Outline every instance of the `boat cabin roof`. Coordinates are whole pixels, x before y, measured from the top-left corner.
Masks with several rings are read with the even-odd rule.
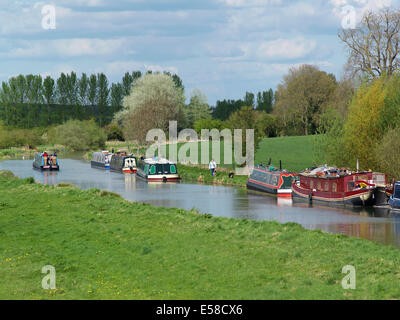
[[[147,158],[143,160],[145,163],[150,164],[175,164],[175,163],[165,158],[160,158],[156,157],[158,158]]]

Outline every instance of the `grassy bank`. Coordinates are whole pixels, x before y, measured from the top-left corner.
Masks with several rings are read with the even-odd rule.
[[[222,168],[217,168],[217,171],[214,177],[211,174],[209,169],[196,166],[189,166],[178,164],[178,171],[183,181],[198,182],[198,183],[215,184],[233,186],[245,187],[248,177],[246,176],[234,176],[234,178],[229,178],[230,171],[226,169]]]
[[[19,180],[0,174],[0,271],[2,278],[0,285],[0,299],[317,299],[400,299],[400,251],[364,240],[306,230],[299,225],[218,218],[179,209],[158,208],[143,204],[128,202],[113,194],[95,189],[83,191],[65,184],[58,187],[52,187],[32,183],[32,179]],[[41,288],[41,283],[44,276],[41,271],[44,265],[52,265],[56,268],[57,280],[57,290],[48,291]],[[357,290],[343,290],[340,282],[345,275],[340,272],[345,265],[354,265],[357,273]]]
[[[312,166],[314,161],[314,147],[313,136],[294,136],[292,137],[284,137],[264,139],[261,141],[258,149],[255,155],[255,163],[268,163],[268,159],[271,158],[273,165],[279,168],[279,161],[282,160],[282,167],[288,170],[298,172]]]
[[[26,159],[32,159],[36,153],[45,151],[52,151],[50,152],[57,151],[58,153],[63,152],[69,152],[69,150],[66,146],[58,145],[43,145],[37,147],[33,149],[24,148],[22,147],[6,149],[0,149],[0,160],[21,159],[25,158]]]

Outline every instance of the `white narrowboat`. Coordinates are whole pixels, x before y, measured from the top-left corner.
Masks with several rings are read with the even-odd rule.
[[[104,151],[100,152],[94,152],[92,156],[91,165],[92,168],[109,169],[112,156],[112,153],[110,153],[107,151]]]

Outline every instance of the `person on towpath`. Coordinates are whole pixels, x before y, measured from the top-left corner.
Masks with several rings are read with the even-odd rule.
[[[215,159],[212,159],[209,164],[209,168],[211,172],[211,175],[214,176],[216,168],[216,166],[217,166],[215,161],[213,160]]]

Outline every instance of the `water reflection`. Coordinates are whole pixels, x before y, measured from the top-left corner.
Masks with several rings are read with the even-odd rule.
[[[400,216],[386,209],[362,208],[356,209],[327,207],[303,203],[293,203],[291,199],[278,199],[274,197],[240,188],[179,183],[147,183],[134,175],[122,174],[91,168],[89,163],[79,160],[62,159],[60,172],[42,172],[32,169],[32,160],[0,161],[0,170],[10,170],[20,177],[26,177],[33,176],[38,182],[50,185],[55,185],[61,182],[71,183],[83,189],[97,188],[119,193],[128,200],[143,202],[158,206],[183,208],[189,210],[193,208],[202,213],[210,213],[216,216],[239,218],[246,218],[254,220],[275,220],[282,223],[291,222],[296,222],[309,229],[319,229],[329,232],[364,238],[386,244],[391,244],[400,247]]]

